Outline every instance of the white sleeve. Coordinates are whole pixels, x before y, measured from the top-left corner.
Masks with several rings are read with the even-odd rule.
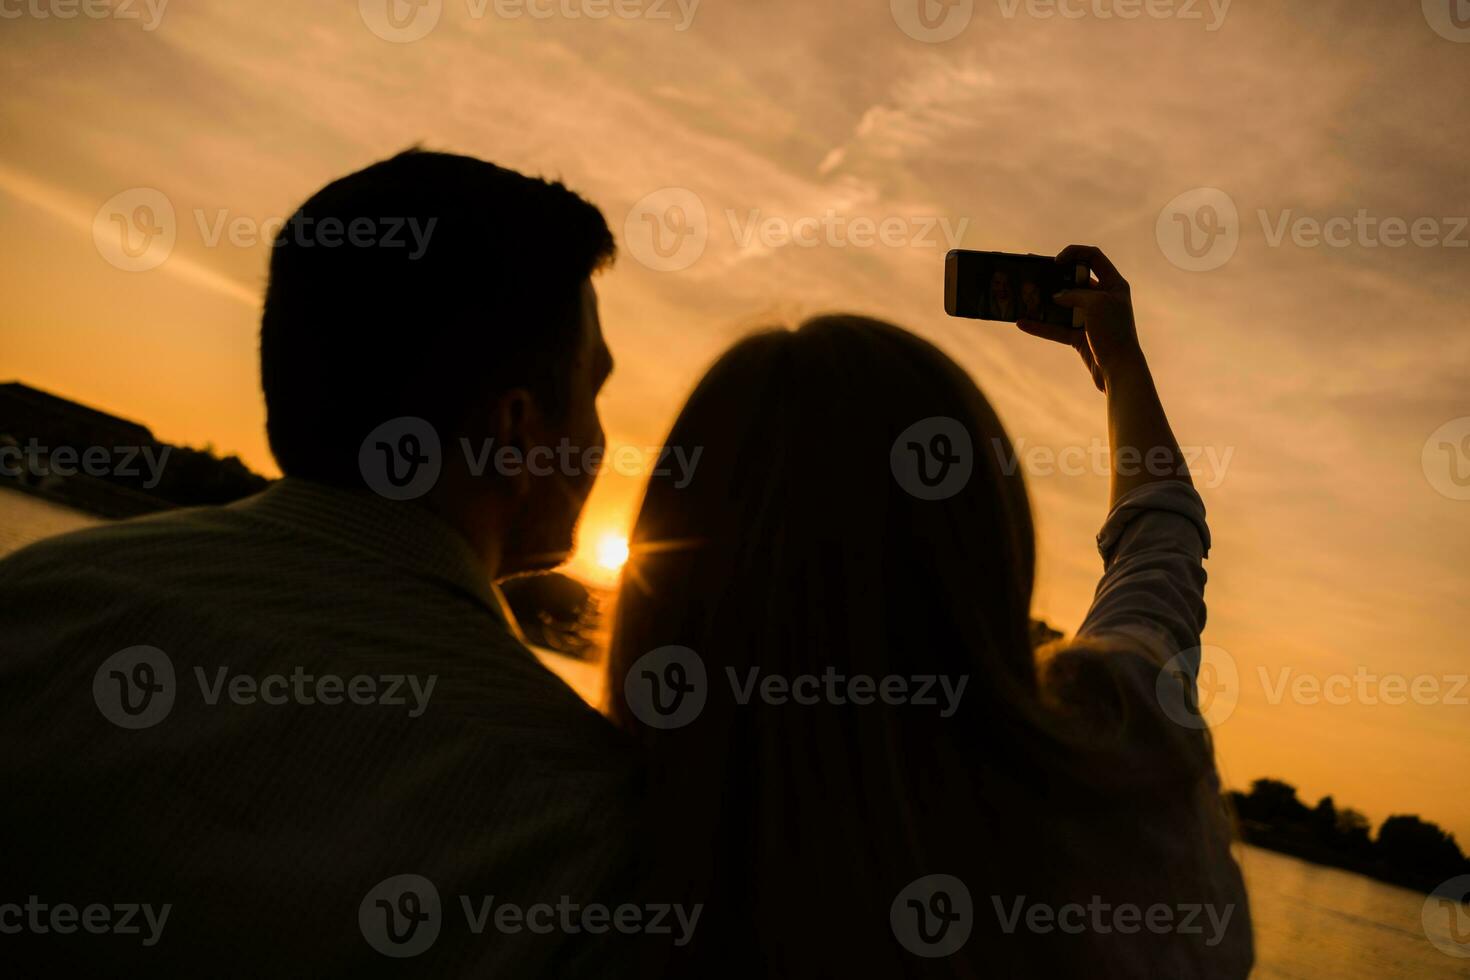
[[[1112,510],[1096,540],[1105,565],[1090,609],[1078,631],[1078,637],[1114,637],[1144,649],[1159,664],[1187,650],[1184,665],[1193,676],[1198,672],[1200,635],[1205,624],[1206,610],[1203,597],[1206,575],[1201,561],[1208,555],[1210,540],[1203,502],[1191,485],[1177,481],[1147,483],[1127,493]]]

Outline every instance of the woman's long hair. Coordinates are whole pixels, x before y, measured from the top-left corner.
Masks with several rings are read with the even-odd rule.
[[[692,943],[667,950],[675,975],[819,976],[1006,975],[1005,964],[1039,965],[1039,937],[1001,931],[990,895],[1062,898],[1073,872],[1050,867],[1078,860],[1052,816],[1061,810],[1106,827],[1167,787],[1197,780],[1209,761],[1197,748],[1176,753],[1187,765],[1139,766],[1108,758],[1112,748],[1138,739],[1120,696],[1107,726],[1069,715],[1052,702],[1032,648],[1029,616],[1035,558],[1032,520],[1022,473],[995,412],[967,374],[933,345],[891,324],[854,316],[826,316],[752,336],[721,357],[698,385],[669,434],[668,445],[698,456],[691,480],[653,476],[634,529],[612,636],[608,683],[611,715],[636,735],[646,753],[650,810],[641,853],[650,900],[704,904]],[[890,927],[890,909],[904,886],[931,873],[957,876],[968,885],[975,907],[975,931],[962,951],[942,959],[923,959],[905,950]],[[630,671],[641,656],[669,645],[694,650],[706,670],[707,701],[696,719],[674,730],[651,727],[627,698]],[[824,693],[815,705],[762,699],[762,678],[908,677],[912,694],[927,676],[965,685],[951,714],[940,682],[927,689],[936,704],[838,703]],[[936,500],[905,476],[906,432],[932,459],[966,452],[960,441],[932,442],[936,419],[957,422],[969,436],[970,478],[952,495]],[[1144,734],[1165,748],[1181,736],[1162,730]],[[757,684],[744,705],[735,695]]]

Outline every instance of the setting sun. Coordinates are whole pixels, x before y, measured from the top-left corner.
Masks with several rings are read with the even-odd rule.
[[[599,566],[609,571],[619,571],[627,560],[629,553],[626,537],[610,532],[603,535],[598,539],[596,549],[596,561]]]

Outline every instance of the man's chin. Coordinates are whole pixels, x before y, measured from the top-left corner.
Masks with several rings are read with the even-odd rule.
[[[502,573],[505,578],[517,576],[541,573],[551,571],[565,564],[571,557],[571,551],[564,551],[527,557],[514,563],[503,566]]]
[[[517,550],[514,554],[502,555],[501,572],[502,578],[546,572],[553,570],[565,564],[571,559],[573,552],[573,544],[569,541],[557,547],[540,550]]]

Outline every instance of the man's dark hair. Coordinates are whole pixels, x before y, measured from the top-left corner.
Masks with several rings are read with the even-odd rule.
[[[300,207],[275,238],[261,328],[261,367],[270,447],[283,473],[340,485],[360,485],[357,458],[361,441],[379,424],[402,415],[424,417],[447,441],[466,417],[496,393],[524,386],[554,415],[564,410],[571,368],[580,338],[581,284],[614,255],[613,237],[600,210],[559,183],[523,175],[474,158],[412,149],[328,184]]]

